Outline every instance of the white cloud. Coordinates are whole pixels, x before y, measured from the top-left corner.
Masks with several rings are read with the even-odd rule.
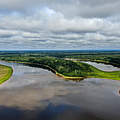
[[[29,3],[27,6],[28,0],[24,1],[25,0],[11,0],[10,4],[9,5],[7,0],[4,1],[0,1],[1,10],[4,6],[7,11],[8,9],[7,13],[1,12],[0,15],[0,41],[3,47],[3,44],[8,47],[7,42],[12,43],[8,45],[11,49],[16,47],[14,47],[14,45],[21,49],[23,45],[23,49],[27,48],[38,49],[42,49],[47,48],[51,49],[71,48],[76,49],[95,48],[94,46],[99,49],[99,48],[103,47],[103,49],[106,48],[120,49],[120,46],[118,46],[118,43],[120,43],[120,24],[119,19],[120,21],[120,16],[117,11],[118,10],[119,1],[113,2],[113,0],[108,1],[108,0],[104,3],[104,1],[102,0],[98,5],[95,0],[93,0],[90,2],[87,0],[83,1],[84,0],[77,0],[73,5],[73,0],[60,1],[58,0],[51,2],[51,4],[49,0],[41,1],[36,0],[34,1],[29,1]],[[114,10],[113,10],[111,14],[109,14],[109,9],[108,9],[112,4],[114,9],[116,6],[116,11]],[[100,18],[100,14],[107,17],[104,17]],[[69,6],[73,6],[73,12],[72,10]],[[94,4],[94,8],[90,6]],[[27,12],[23,13],[22,12],[23,10]],[[106,10],[103,9],[107,6]],[[114,14],[114,17],[111,16]],[[33,6],[37,6],[36,8]],[[11,10],[11,12],[8,11]],[[83,5],[82,7],[80,6]],[[82,8],[85,7],[84,9]],[[113,45],[114,42],[114,47]],[[86,1],[86,5],[85,2]],[[69,48],[68,47],[69,44]]]

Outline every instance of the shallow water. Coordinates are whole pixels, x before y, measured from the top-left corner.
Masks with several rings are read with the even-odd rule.
[[[82,81],[78,82],[72,81],[67,81],[59,77],[58,77],[49,71],[39,68],[30,67],[19,64],[12,63],[0,62],[2,64],[9,65],[13,67],[14,71],[13,75],[10,80],[6,81],[4,84],[0,85],[0,120],[120,120],[120,113],[119,115],[120,107],[120,97],[118,93],[118,92],[120,88],[120,81],[97,79],[92,78],[90,79],[86,79]],[[113,66],[113,70],[111,67],[111,71],[113,71],[114,67]],[[104,67],[101,68],[106,68],[105,64]]]

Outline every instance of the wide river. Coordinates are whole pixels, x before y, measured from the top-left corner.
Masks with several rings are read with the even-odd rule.
[[[82,81],[70,81],[64,80],[64,79],[57,76],[49,71],[39,68],[31,67],[20,64],[12,63],[8,63],[0,61],[0,64],[8,65],[13,67],[14,71],[13,76],[7,81],[1,85],[0,86],[0,120],[120,120],[120,97],[119,93],[120,87],[120,81],[100,79],[90,78],[92,79],[86,79]],[[104,70],[108,70],[112,71],[115,70],[119,70],[119,69],[112,66],[102,64],[90,63],[88,63]]]

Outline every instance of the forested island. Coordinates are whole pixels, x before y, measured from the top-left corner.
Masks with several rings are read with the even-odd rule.
[[[109,64],[111,64],[115,66],[120,67],[120,53],[117,51],[110,52],[112,51],[106,52],[84,52],[65,52],[61,51],[57,52],[47,52],[44,51],[40,52],[15,52],[3,54],[2,52],[0,55],[0,59],[5,61],[21,63],[27,65],[31,66],[40,67],[50,70],[55,73],[55,74],[65,78],[66,79],[77,79],[81,80],[87,78],[100,78],[105,79],[120,80],[120,71],[118,71],[106,72],[98,69],[91,65],[84,63],[80,62],[83,61],[92,61],[104,63]]]

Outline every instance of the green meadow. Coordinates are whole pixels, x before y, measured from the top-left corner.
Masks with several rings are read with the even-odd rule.
[[[10,67],[2,65],[0,65],[0,84],[1,84],[10,78],[13,72],[13,69]]]

